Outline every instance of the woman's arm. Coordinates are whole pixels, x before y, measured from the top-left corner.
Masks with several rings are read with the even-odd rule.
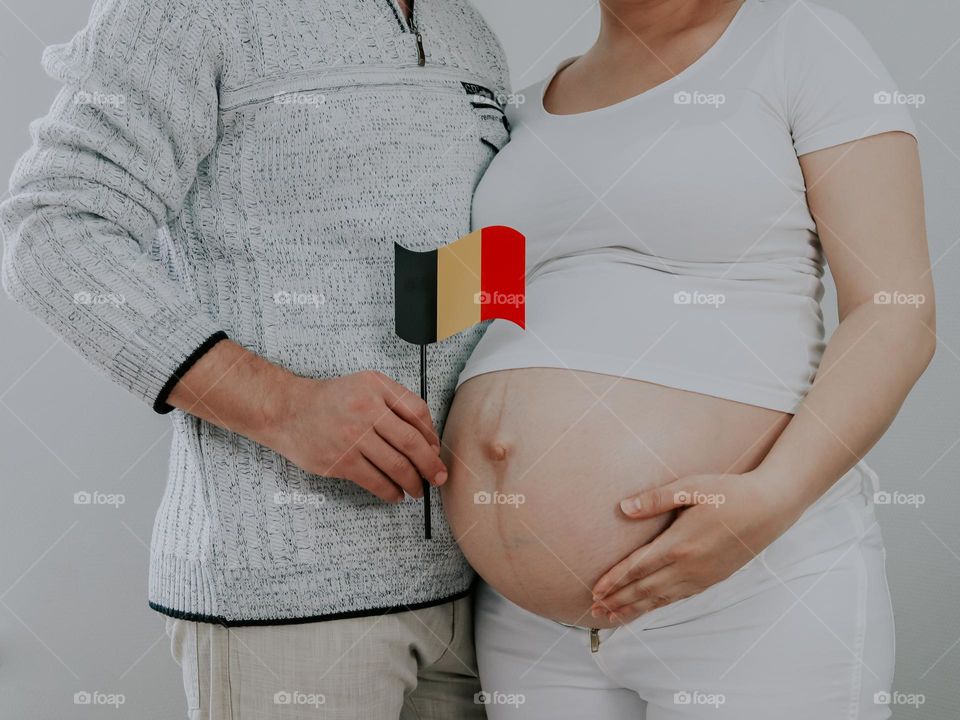
[[[805,155],[799,159],[808,188],[807,197],[837,287],[840,324],[830,340],[810,392],[762,464],[763,471],[780,480],[801,508],[810,505],[874,446],[893,421],[907,395],[930,362],[936,348],[934,292],[925,230],[922,182],[916,141],[906,133],[890,133]]]
[[[888,133],[808,154],[800,158],[807,187],[807,198],[838,289],[840,325],[829,342],[814,385],[769,453],[755,470],[741,475],[709,475],[688,477],[624,500],[622,510],[633,519],[648,518],[678,508],[685,508],[667,531],[611,569],[594,585],[595,612],[626,623],[652,609],[702,591],[736,571],[789,528],[804,511],[866,454],[889,427],[908,393],[931,360],[936,344],[934,298],[926,238],[921,174],[916,141],[906,133]],[[719,497],[724,501],[705,504],[697,499]]]

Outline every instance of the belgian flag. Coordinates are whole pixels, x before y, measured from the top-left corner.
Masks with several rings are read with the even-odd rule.
[[[434,251],[416,252],[395,244],[395,330],[401,338],[420,347],[420,393],[425,402],[427,398],[426,346],[454,335],[484,320],[499,318],[511,321],[525,328],[525,237],[516,230],[503,226],[492,226],[478,230]],[[430,485],[423,479],[424,501],[424,535],[431,539],[430,500]]]
[[[503,226],[492,226],[478,230],[436,250],[424,252],[411,251],[397,244],[395,248],[395,321],[397,334],[409,342],[420,345],[427,345],[452,336],[484,320],[498,318],[512,321],[521,327],[525,327],[525,237],[516,230]]]

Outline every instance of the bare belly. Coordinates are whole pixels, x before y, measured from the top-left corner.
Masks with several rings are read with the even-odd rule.
[[[643,521],[629,520],[620,512],[619,501],[639,490],[668,483],[676,477],[707,472],[743,472],[757,466],[790,417],[784,413],[634,380],[567,370],[535,368],[488,373],[468,380],[457,392],[444,432],[444,458],[451,475],[443,490],[443,507],[459,545],[480,576],[508,599],[530,611],[561,622],[603,628],[606,622],[590,617],[591,587],[608,568],[664,530],[673,515]]]

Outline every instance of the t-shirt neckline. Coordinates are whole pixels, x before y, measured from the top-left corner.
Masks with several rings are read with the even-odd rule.
[[[583,118],[590,118],[613,112],[640,102],[667,91],[690,76],[698,69],[707,64],[712,57],[718,54],[729,41],[755,0],[744,0],[734,16],[717,40],[699,57],[691,64],[672,77],[649,89],[620,101],[597,109],[576,113],[556,114],[547,110],[544,103],[545,94],[555,78],[561,71],[577,60],[579,56],[568,58],[558,65],[556,69],[543,81],[539,91],[539,111],[542,116],[559,121]]]

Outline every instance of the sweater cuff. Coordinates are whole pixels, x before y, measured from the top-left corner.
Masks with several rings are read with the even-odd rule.
[[[166,414],[175,409],[166,402],[173,389],[180,380],[193,366],[202,357],[220,341],[228,339],[228,335],[223,331],[218,331],[210,336],[193,351],[177,368],[164,384],[154,402],[153,409],[159,414]]]

